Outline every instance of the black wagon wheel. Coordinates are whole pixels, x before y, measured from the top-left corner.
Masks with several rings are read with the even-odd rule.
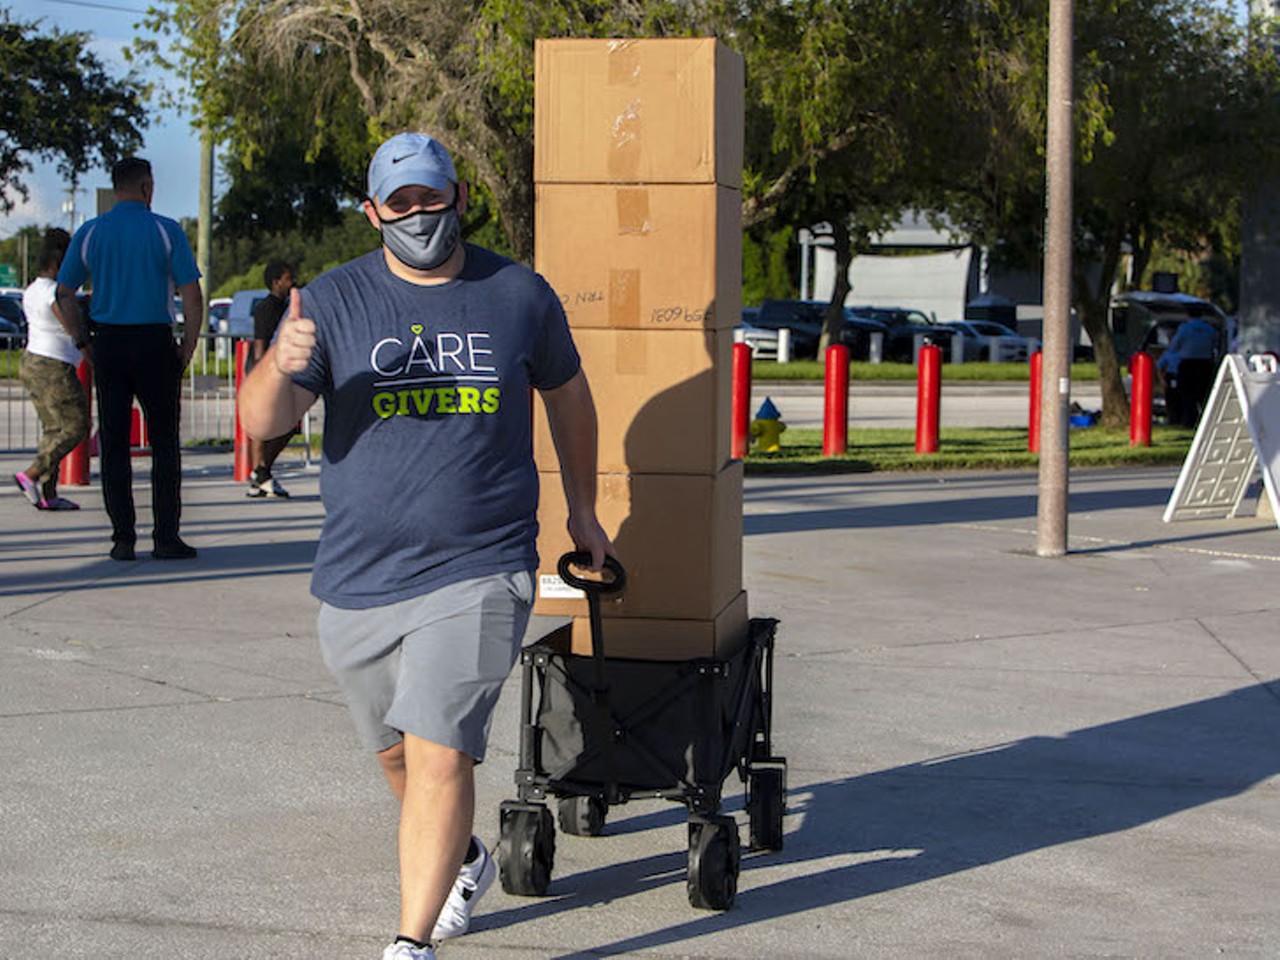
[[[599,836],[603,830],[607,813],[607,806],[603,798],[591,796],[560,797],[558,804],[558,819],[560,828],[565,834],[593,837]]]
[[[547,807],[536,805],[508,808],[504,805],[501,814],[501,841],[499,853],[499,870],[502,887],[509,894],[527,896],[540,896],[545,894],[549,886],[554,865],[555,832],[553,819]]]
[[[751,848],[774,851],[783,849],[784,837],[783,819],[786,807],[785,767],[766,767],[752,766],[748,778],[747,805],[749,820],[749,839]]]
[[[722,911],[731,908],[736,895],[740,858],[740,846],[736,823],[730,817],[710,817],[689,822],[689,856],[687,880],[689,902],[696,908]]]

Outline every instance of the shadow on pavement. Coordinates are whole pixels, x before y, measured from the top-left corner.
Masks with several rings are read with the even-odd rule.
[[[745,536],[837,529],[858,529],[903,526],[918,526],[1019,519],[1034,519],[1037,514],[1037,497],[1024,495],[931,499],[926,501],[775,513],[748,514],[744,522]],[[1069,504],[1072,513],[1083,513],[1110,510],[1163,507],[1169,496],[1169,489],[1162,484],[1157,486],[1109,491],[1072,493]]]
[[[762,922],[913,885],[1058,845],[1122,831],[1243,792],[1280,772],[1280,681],[1238,689],[1218,697],[1076,731],[1062,737],[1036,737],[869,774],[791,789],[786,846],[782,852],[744,855],[737,903],[724,914],[712,913],[647,934],[561,955],[566,958],[597,957],[649,950],[715,931]],[[685,850],[674,851],[554,880],[550,892],[560,897],[476,918],[475,930],[500,928],[528,919],[607,902],[660,886],[684,909]],[[598,843],[607,844],[609,834],[680,822],[684,811],[673,809],[612,824]],[[752,870],[786,864],[807,864],[806,874],[762,885],[752,884]]]
[[[0,573],[0,597],[20,595],[31,596],[103,589],[116,589],[124,584],[135,585],[211,582],[254,576],[309,573],[314,560],[316,543],[314,539],[248,545],[240,543],[199,547],[199,555],[195,560],[159,561],[150,558],[150,541],[138,541],[137,560],[130,562],[115,562],[106,557],[104,544],[109,545],[109,539],[96,538],[91,556],[78,552],[66,558],[66,567],[50,570],[50,554],[44,554],[39,567],[28,572]]]

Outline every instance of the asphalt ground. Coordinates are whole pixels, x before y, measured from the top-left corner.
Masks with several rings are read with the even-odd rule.
[[[686,898],[686,815],[675,804],[637,800],[611,810],[603,837],[557,836],[556,871],[546,898],[513,898],[494,885],[467,936],[442,948],[444,959],[493,958],[1206,957],[1280,956],[1280,648],[1276,628],[1280,539],[1274,522],[1252,516],[1168,525],[1160,522],[1175,470],[1080,471],[1071,476],[1070,554],[1057,560],[1035,557],[1036,475],[1026,472],[748,479],[744,573],[753,615],[778,618],[774,746],[790,763],[784,850],[744,853],[736,905],[724,914],[693,909]],[[246,501],[224,454],[186,457],[184,535],[201,550],[197,561],[113,563],[98,488],[63,491],[85,505],[80,513],[36,513],[12,487],[0,497],[0,944],[3,958],[376,958],[396,927],[395,807],[371,759],[362,754],[317,649],[308,571],[321,518],[316,472],[282,470],[291,501]],[[478,833],[496,842],[499,802],[514,797],[518,672],[497,709],[489,759],[478,770]],[[739,784],[730,776],[727,811],[745,824]],[[146,487],[139,489],[141,547],[148,543]],[[11,474],[24,460],[8,454],[2,468]],[[531,638],[555,625],[539,619]]]

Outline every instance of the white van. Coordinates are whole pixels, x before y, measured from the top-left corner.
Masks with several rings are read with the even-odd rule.
[[[216,335],[214,347],[215,357],[220,360],[227,359],[233,355],[233,341],[240,339],[252,339],[254,332],[254,309],[270,294],[266,288],[251,290],[236,291],[230,299],[229,305],[220,319],[210,310],[210,325]]]
[[[259,303],[266,299],[270,291],[263,287],[262,289],[236,291],[233,295],[225,319],[216,321],[215,332],[241,338],[252,338],[254,331],[254,312]]]

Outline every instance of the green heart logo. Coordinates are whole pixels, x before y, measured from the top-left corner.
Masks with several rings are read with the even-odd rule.
[[[412,333],[416,335],[420,335],[424,329],[421,324],[415,324],[410,327]]]

